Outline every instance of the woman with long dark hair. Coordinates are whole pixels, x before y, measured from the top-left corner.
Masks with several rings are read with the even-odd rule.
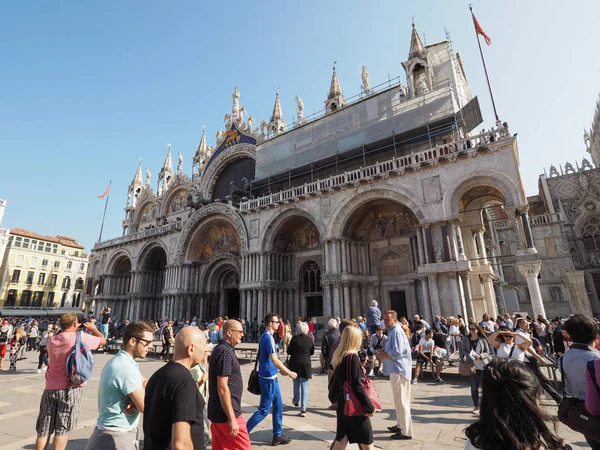
[[[472,413],[478,413],[479,409],[479,385],[483,366],[482,355],[491,354],[491,349],[480,326],[474,322],[470,322],[468,329],[470,333],[461,340],[461,357],[466,360],[473,360],[475,371],[470,377],[471,395],[474,409]]]
[[[527,366],[516,360],[498,358],[486,365],[482,374],[482,395],[479,420],[464,430],[468,439],[464,450],[540,450],[556,450],[565,448],[561,439],[548,427],[548,422],[553,419],[541,409],[539,404],[542,393],[542,387],[534,374]]]

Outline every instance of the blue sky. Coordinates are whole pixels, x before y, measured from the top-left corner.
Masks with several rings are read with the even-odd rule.
[[[191,174],[191,161],[205,124],[210,145],[231,105],[231,92],[237,84],[241,93],[240,102],[256,120],[269,119],[278,87],[285,118],[290,123],[295,113],[294,95],[302,96],[307,114],[321,109],[329,86],[332,64],[336,59],[339,78],[347,98],[361,91],[359,66],[367,65],[372,86],[404,73],[400,63],[407,58],[412,18],[428,44],[445,39],[444,26],[450,31],[455,51],[460,53],[472,91],[479,97],[487,127],[494,122],[467,1],[344,1],[261,2],[129,1],[57,1],[3,2],[0,18],[2,65],[0,71],[0,134],[1,144],[0,197],[9,201],[2,227],[22,227],[41,234],[73,235],[89,250],[98,236],[105,201],[96,199],[113,180],[103,238],[120,237],[128,186],[140,160],[151,170],[154,189],[169,144],[184,155],[185,172]],[[511,132],[518,132],[521,168],[527,195],[537,194],[537,176],[551,165],[586,157],[582,136],[584,126],[589,127],[600,88],[600,59],[595,57],[599,35],[600,2],[593,0],[570,3],[559,1],[493,1],[473,0],[474,11],[493,44],[484,48],[500,117],[510,124]]]

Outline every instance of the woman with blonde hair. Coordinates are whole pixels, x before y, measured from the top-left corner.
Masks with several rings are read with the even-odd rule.
[[[337,417],[336,436],[331,450],[344,450],[349,443],[357,443],[362,450],[373,450],[373,435],[370,418],[374,414],[375,409],[365,392],[361,380],[365,375],[361,367],[358,352],[361,348],[363,333],[357,326],[345,326],[339,344],[332,357],[332,365],[334,369],[334,377],[329,393],[329,400],[333,403],[337,403],[336,413]],[[353,391],[356,397],[368,415],[362,416],[345,416],[344,411],[345,401],[343,387],[344,381],[349,381]]]
[[[18,359],[19,350],[22,345],[25,345],[25,337],[28,335],[23,326],[19,326],[17,329],[10,342],[10,364],[9,371],[16,371],[16,367]]]

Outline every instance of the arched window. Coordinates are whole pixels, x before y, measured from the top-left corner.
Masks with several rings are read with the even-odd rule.
[[[68,290],[70,287],[71,280],[70,277],[66,276],[63,280],[62,285],[62,289]]]
[[[67,270],[71,270],[72,264],[72,263],[73,262],[69,261],[68,260],[66,268]]]
[[[304,294],[322,293],[322,287],[320,281],[321,276],[320,272],[320,268],[316,262],[310,262],[305,265],[304,269],[303,278],[303,290]]]
[[[583,239],[584,248],[587,250],[591,250],[600,249],[600,216],[593,216],[584,223],[581,228],[581,235]]]
[[[84,285],[84,281],[81,277],[76,280],[75,289],[76,290],[82,290]]]

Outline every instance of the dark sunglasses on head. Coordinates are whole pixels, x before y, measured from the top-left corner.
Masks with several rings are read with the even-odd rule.
[[[476,331],[476,328],[469,328],[470,331]]]

